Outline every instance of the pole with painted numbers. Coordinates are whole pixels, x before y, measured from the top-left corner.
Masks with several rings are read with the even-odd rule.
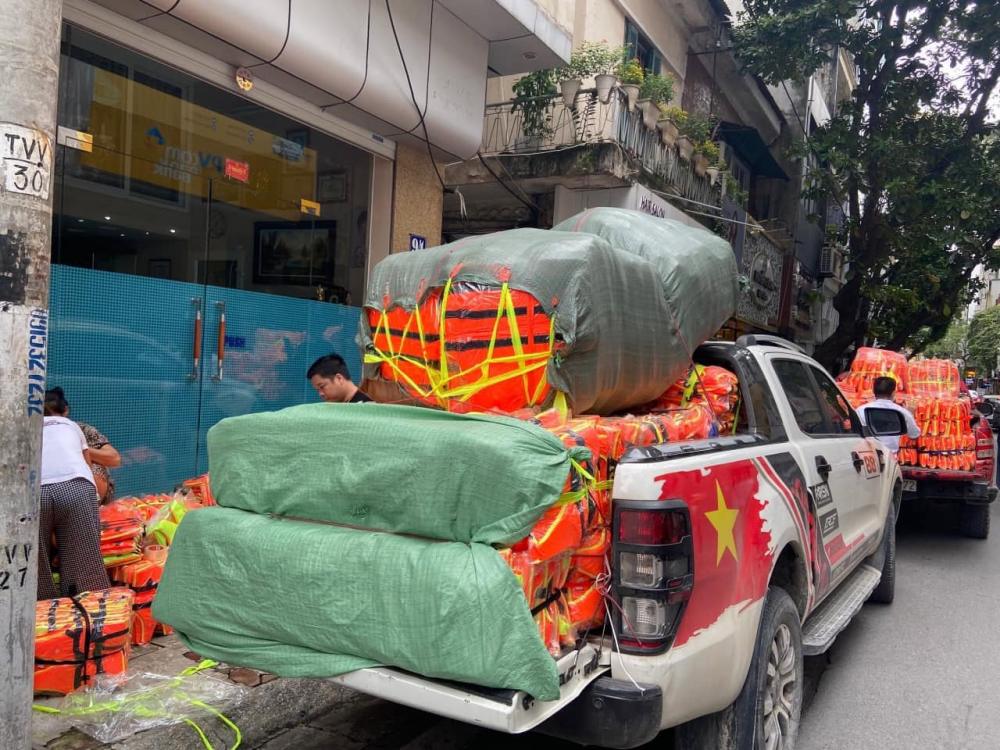
[[[30,747],[35,603],[37,586],[38,510],[42,416],[46,371],[48,328],[48,300],[53,173],[62,0],[4,0],[0,7],[0,292],[0,570],[0,749],[23,750]]]

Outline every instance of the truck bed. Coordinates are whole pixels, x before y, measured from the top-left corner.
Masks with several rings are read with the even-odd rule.
[[[330,679],[352,689],[401,704],[493,730],[514,734],[531,730],[554,715],[580,695],[587,686],[610,669],[611,648],[605,647],[602,652],[596,644],[587,643],[580,648],[566,653],[557,660],[557,667],[560,677],[560,696],[559,700],[539,702],[522,691],[491,688],[425,677],[391,667],[377,667],[358,670]]]

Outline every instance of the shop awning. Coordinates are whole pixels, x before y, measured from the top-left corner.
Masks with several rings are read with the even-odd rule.
[[[740,124],[723,121],[719,123],[717,131],[718,137],[729,145],[748,166],[754,175],[763,177],[788,180],[788,176],[774,158],[756,128]]]

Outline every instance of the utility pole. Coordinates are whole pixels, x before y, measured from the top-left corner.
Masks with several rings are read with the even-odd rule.
[[[38,499],[40,488],[40,456],[48,329],[48,298],[53,176],[62,0],[3,0],[0,16],[0,714],[0,749],[25,750],[30,749],[34,643],[34,612],[37,587]]]

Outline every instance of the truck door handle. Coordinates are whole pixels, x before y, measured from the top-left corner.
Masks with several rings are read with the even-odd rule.
[[[218,300],[215,304],[219,311],[219,319],[217,337],[216,366],[216,373],[212,378],[213,382],[220,383],[223,379],[223,370],[225,351],[226,323],[225,302]]]
[[[195,309],[194,330],[192,355],[193,363],[193,368],[191,372],[188,376],[188,380],[193,381],[197,381],[200,374],[200,366],[202,343],[202,300],[198,298],[192,298],[191,302]]]
[[[826,459],[822,456],[817,456],[815,460],[817,470],[824,480],[828,477],[832,470],[832,467]]]
[[[861,457],[856,451],[852,451],[851,455],[852,457],[852,462],[857,472],[860,473],[864,466],[864,461]]]

